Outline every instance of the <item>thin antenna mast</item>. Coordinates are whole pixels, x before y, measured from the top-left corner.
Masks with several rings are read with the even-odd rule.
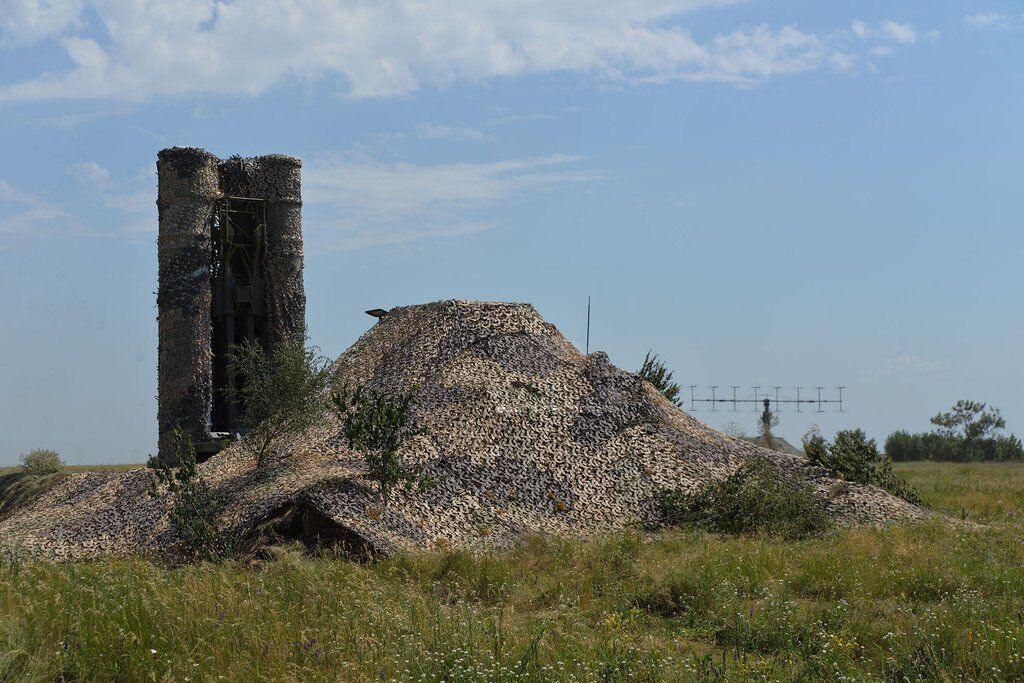
[[[589,355],[589,346],[590,330],[591,308],[591,297],[588,295],[587,315],[586,338],[586,355]]]

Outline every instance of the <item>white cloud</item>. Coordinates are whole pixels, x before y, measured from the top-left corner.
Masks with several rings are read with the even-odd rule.
[[[376,246],[393,245],[436,238],[465,236],[477,233],[492,227],[489,223],[441,226],[431,228],[411,229],[397,229],[384,231],[362,230],[351,230],[342,232],[340,236],[331,242],[329,248],[336,251],[349,251]]]
[[[936,360],[927,359],[907,354],[902,354],[895,357],[884,359],[885,372],[894,374],[907,372],[925,374],[947,371],[951,369],[951,362],[948,358]]]
[[[492,139],[491,136],[485,134],[479,130],[467,127],[443,125],[420,124],[416,126],[416,134],[420,139],[429,140],[441,140],[468,141],[484,142]]]
[[[371,158],[354,158],[350,155],[309,161],[303,169],[304,201],[315,218],[307,223],[327,226],[332,233],[326,237],[329,248],[352,249],[374,245],[402,243],[434,237],[468,235],[485,229],[492,224],[481,213],[500,204],[560,187],[593,183],[603,177],[594,171],[580,167],[580,159],[571,156],[555,154],[541,157],[508,160],[486,163],[457,163],[434,165],[418,165],[407,163],[387,163]]]
[[[53,231],[62,222],[67,220],[67,214],[57,207],[31,195],[17,189],[4,179],[0,179],[0,230],[0,236],[33,236]]]
[[[77,25],[84,7],[84,0],[3,0],[0,4],[0,46],[9,47],[18,47],[33,44],[41,40],[61,33],[73,25]]]
[[[0,178],[0,199],[11,202],[15,202],[21,200],[21,195],[11,184]]]
[[[1008,15],[996,12],[990,12],[964,16],[964,20],[967,27],[973,30],[994,29],[1005,29],[1010,27],[1011,19]]]
[[[919,36],[916,27],[909,23],[902,23],[891,20],[884,20],[878,23],[876,27],[872,27],[862,20],[854,20],[851,25],[850,32],[856,37],[862,40],[869,40],[906,45],[912,45],[918,42]],[[939,33],[935,30],[925,34],[925,38],[933,40],[939,37]]]
[[[157,219],[155,205],[156,190],[154,176],[150,172],[135,179],[145,183],[148,187],[136,189],[124,189],[123,183],[115,182],[106,168],[94,161],[79,161],[68,165],[67,170],[78,182],[93,192],[99,199],[105,208],[112,209],[121,215],[122,224],[115,232],[126,233],[155,232]]]
[[[57,222],[66,219],[66,214],[58,208],[50,205],[41,204],[31,206],[20,211],[0,216],[0,235],[36,235],[53,231]]]
[[[915,28],[910,24],[903,24],[889,20],[880,22],[880,29],[883,35],[896,42],[910,45],[917,42],[917,34]]]
[[[829,57],[830,64],[835,71],[842,73],[847,73],[855,71],[857,62],[857,55],[840,51],[835,51]]]
[[[68,170],[80,184],[102,189],[109,187],[111,183],[110,175],[108,170],[99,164],[93,161],[78,161],[67,166]]]
[[[830,57],[830,63],[833,69],[840,72],[855,72],[861,63],[871,71],[877,71],[877,65],[872,58],[880,59],[890,57],[897,54],[901,48],[906,48],[921,42],[933,42],[941,36],[937,30],[920,34],[914,25],[890,20],[883,20],[872,26],[860,19],[852,21],[849,31],[844,35],[849,39],[859,44],[859,51],[853,51],[849,44],[849,40],[844,41],[842,37],[837,37],[834,42],[845,45],[845,50],[836,50]]]
[[[7,47],[31,44],[47,38],[58,40],[72,65],[69,69],[46,68],[29,80],[0,84],[0,101],[109,98],[130,101],[195,93],[258,95],[281,83],[327,80],[351,98],[405,95],[429,85],[563,71],[581,73],[603,80],[656,82],[681,79],[745,84],[829,67],[835,35],[810,35],[793,26],[744,28],[700,43],[679,23],[683,15],[697,9],[730,4],[738,0],[608,0],[599,4],[567,0],[399,0],[371,3],[354,0],[239,0],[230,3],[204,0],[15,0],[14,9],[0,10]],[[917,37],[910,25],[884,22],[878,31],[904,44]],[[87,35],[78,29],[87,13],[94,17]]]
[[[509,114],[494,118],[487,121],[488,125],[499,125],[513,123],[533,122],[538,121],[555,119],[555,115],[545,112],[537,112],[535,113]]]

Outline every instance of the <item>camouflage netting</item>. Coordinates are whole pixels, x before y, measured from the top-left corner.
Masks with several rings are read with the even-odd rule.
[[[303,284],[303,248],[301,218],[301,160],[283,155],[267,155],[253,158],[231,157],[220,164],[221,185],[224,195],[264,200],[266,227],[266,268],[268,316],[275,341],[295,332],[304,332],[306,301]]]
[[[447,301],[393,309],[331,366],[338,382],[393,392],[419,386],[416,420],[424,432],[407,443],[402,457],[423,463],[433,484],[424,491],[400,495],[383,505],[359,455],[347,449],[335,418],[283,444],[261,469],[238,445],[223,451],[200,466],[211,484],[230,501],[221,516],[222,525],[248,530],[295,513],[330,537],[358,541],[374,551],[386,553],[405,548],[454,547],[478,549],[506,546],[528,534],[541,533],[583,537],[651,519],[654,493],[663,487],[692,491],[728,474],[755,453],[772,459],[809,484],[825,508],[841,525],[923,519],[929,513],[877,488],[838,481],[800,457],[774,453],[716,431],[670,404],[651,385],[613,366],[603,352],[584,356],[527,304]],[[153,500],[143,493],[144,470],[118,474],[74,474],[30,508],[0,522],[0,543],[57,559],[125,554],[158,549],[174,542],[166,521],[166,500]]]
[[[172,148],[159,152],[157,164],[159,183],[157,204],[159,219],[158,248],[158,418],[161,450],[166,452],[171,431],[175,426],[183,427],[194,440],[205,439],[209,408],[212,395],[211,359],[211,278],[213,246],[210,226],[212,212],[221,193],[219,187],[218,159],[207,152],[193,148]]]
[[[212,391],[211,342],[211,279],[213,267],[212,215],[220,198],[241,197],[265,201],[266,245],[264,252],[267,289],[267,314],[273,343],[290,334],[304,332],[306,302],[303,285],[303,248],[301,228],[301,160],[281,154],[250,158],[232,157],[223,161],[203,149],[174,147],[158,153],[159,267],[158,312],[159,339],[158,368],[158,418],[161,453],[169,453],[173,428],[182,427],[196,442],[206,440]]]

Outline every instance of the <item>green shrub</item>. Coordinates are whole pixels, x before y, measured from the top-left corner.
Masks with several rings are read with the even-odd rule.
[[[824,532],[831,524],[809,487],[782,470],[778,465],[763,457],[756,456],[749,459],[731,475],[691,495],[676,491],[661,492],[656,499],[656,508],[660,523],[665,526],[691,526],[715,533],[738,534],[753,534],[757,533],[789,539],[805,538]]]
[[[49,491],[67,476],[65,466],[57,451],[45,449],[34,449],[20,458],[22,464],[20,468],[0,475],[0,518],[7,516],[29,505]]]
[[[169,521],[179,540],[179,552],[181,559],[192,560],[216,561],[231,556],[237,542],[233,532],[221,530],[217,523],[217,516],[223,506],[223,501],[210,487],[197,468],[195,448],[192,440],[182,429],[176,429],[173,437],[174,447],[170,458],[166,460],[158,456],[150,458],[147,465],[152,471],[151,495],[158,496],[166,492],[173,498],[169,515]],[[177,467],[169,466],[169,462],[177,463]]]
[[[920,496],[910,484],[893,470],[891,460],[879,453],[875,441],[867,438],[866,434],[860,429],[838,431],[830,445],[822,436],[817,427],[812,427],[803,438],[804,452],[813,463],[827,468],[835,475],[852,482],[874,485],[916,504],[921,504]]]
[[[652,384],[664,397],[677,406],[682,406],[682,400],[679,395],[681,391],[680,385],[672,381],[673,377],[673,372],[669,370],[656,354],[652,355],[650,350],[646,355],[642,366],[637,375]]]
[[[361,387],[351,390],[347,386],[332,394],[333,409],[342,423],[345,436],[352,448],[362,454],[369,470],[369,478],[377,482],[385,504],[389,501],[391,493],[397,486],[424,483],[421,470],[407,467],[397,455],[403,442],[419,432],[411,424],[412,412],[415,405],[415,388],[394,398]]]
[[[21,463],[21,468],[25,473],[33,475],[43,475],[56,473],[64,470],[65,464],[57,451],[48,449],[35,449],[20,457]]]
[[[328,385],[327,363],[314,348],[306,348],[304,335],[296,335],[283,340],[266,353],[258,342],[247,341],[233,349],[231,361],[235,371],[242,381],[242,389],[233,392],[241,407],[240,424],[251,432],[243,443],[262,464],[276,440],[285,435],[299,433],[321,421],[326,413],[326,392]]]

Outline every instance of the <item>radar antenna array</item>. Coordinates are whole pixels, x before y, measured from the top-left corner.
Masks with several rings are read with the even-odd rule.
[[[710,396],[699,398],[695,395],[699,385],[688,385],[690,392],[690,410],[695,413],[700,405],[708,406],[710,412],[717,412],[718,404],[726,404],[731,407],[731,412],[737,412],[741,405],[750,404],[753,412],[757,412],[758,403],[766,406],[776,406],[775,411],[786,405],[794,406],[794,412],[801,413],[803,406],[813,405],[816,413],[824,413],[827,406],[837,406],[833,412],[845,413],[843,392],[846,386],[836,386],[834,398],[823,397],[822,393],[826,386],[815,386],[816,398],[806,398],[802,396],[803,386],[794,386],[795,397],[785,395],[781,393],[782,386],[772,386],[774,397],[769,396],[768,391],[760,392],[762,385],[752,385],[753,398],[738,397],[737,393],[740,387],[736,385],[730,385],[732,392],[731,398],[721,398],[716,394],[721,385],[711,385],[706,388],[710,390]]]

